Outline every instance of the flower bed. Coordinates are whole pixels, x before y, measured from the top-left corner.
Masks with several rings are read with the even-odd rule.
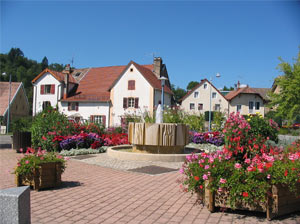
[[[245,119],[237,114],[231,114],[225,125],[224,131],[226,143],[223,149],[212,153],[202,153],[199,155],[188,156],[186,161],[180,171],[184,176],[183,184],[185,191],[189,191],[197,193],[201,195],[205,194],[207,199],[205,201],[209,207],[220,206],[234,209],[243,208],[254,208],[252,210],[265,211],[273,215],[268,215],[268,218],[288,212],[293,211],[295,205],[299,203],[298,198],[300,195],[299,182],[300,184],[300,142],[294,144],[285,149],[278,147],[264,144],[265,140],[260,133],[251,132],[251,127]],[[278,211],[281,201],[271,205],[271,201],[277,201],[276,197],[283,194],[274,192],[283,185],[290,192],[284,197],[295,204],[285,205]],[[271,210],[270,205],[277,208]],[[255,208],[261,207],[260,210]]]
[[[202,144],[209,143],[218,146],[220,146],[224,144],[224,135],[221,133],[217,131],[215,132],[208,132],[202,133],[194,132],[190,132],[191,141],[194,143],[198,144]]]

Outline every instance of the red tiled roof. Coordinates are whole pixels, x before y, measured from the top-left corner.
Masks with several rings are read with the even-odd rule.
[[[32,80],[32,83],[36,82],[41,76],[48,72],[54,76],[58,81],[63,82],[64,80],[64,74],[61,72],[53,71],[47,68],[45,69],[36,77]],[[77,83],[75,79],[70,75],[69,77],[69,81],[73,83]]]
[[[161,89],[161,84],[159,79],[155,75],[152,71],[153,69],[153,65],[140,65],[132,61],[128,65],[120,66],[101,67],[97,68],[91,68],[81,80],[75,93],[71,96],[66,99],[61,100],[66,102],[71,101],[95,101],[106,102],[110,100],[110,90],[117,81],[129,66],[132,64],[136,67],[149,83],[156,89]],[[169,87],[165,86],[165,92],[173,94]]]
[[[251,88],[248,86],[246,87],[240,88],[236,90],[234,90],[228,93],[225,97],[226,99],[230,101],[231,100],[240,94],[254,94],[259,95],[262,99],[266,101],[267,99],[267,98],[266,94],[269,89],[265,88]]]
[[[0,82],[0,116],[4,116],[4,114],[6,111],[8,107],[9,93],[9,82]],[[21,82],[11,82],[11,95],[10,99],[12,103],[12,101],[17,91],[21,84]]]

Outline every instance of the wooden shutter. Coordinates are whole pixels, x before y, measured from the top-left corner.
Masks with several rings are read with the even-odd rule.
[[[76,101],[75,110],[78,111],[79,105],[78,101],[77,103]]]
[[[129,80],[128,83],[128,90],[135,90],[135,80]]]
[[[68,102],[68,111],[71,111],[71,104],[72,103]]]
[[[138,108],[139,107],[138,102],[139,104],[139,98],[135,98],[135,106],[133,107]]]
[[[125,110],[128,106],[128,99],[127,98],[123,98],[123,107]]]
[[[51,86],[51,91],[50,89],[51,94],[55,94],[55,85],[53,83]]]
[[[44,87],[46,86],[42,85],[41,84],[40,94],[43,95],[44,93]]]
[[[104,115],[102,115],[102,123],[104,126],[105,128],[106,124],[106,116]]]

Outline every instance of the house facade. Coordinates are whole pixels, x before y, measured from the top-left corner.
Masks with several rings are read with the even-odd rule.
[[[243,115],[259,113],[263,116],[267,113],[269,109],[266,107],[267,101],[268,103],[267,92],[271,89],[265,88],[251,88],[248,86],[245,87],[236,89],[237,90],[232,91],[225,96],[229,103],[229,113],[234,112],[238,112]]]
[[[210,93],[211,95],[211,110],[213,111],[217,111],[222,112],[227,114],[228,112],[228,101],[218,89],[206,79],[202,79],[201,82],[185,95],[181,100],[181,108],[186,112],[190,114],[200,113],[202,114],[206,111],[210,111]]]
[[[10,122],[17,118],[18,118],[30,115],[29,114],[30,109],[28,99],[22,82],[11,82],[10,104],[10,109],[9,107],[10,114],[9,118]],[[3,124],[5,124],[6,126],[8,111],[9,92],[10,86],[9,82],[0,82],[0,114],[3,118]]]
[[[258,112],[264,116],[269,110],[265,105],[268,101],[267,93],[271,90],[268,88],[251,88],[248,86],[240,86],[238,82],[237,89],[233,90],[228,93],[224,94],[212,85],[207,79],[203,79],[201,82],[185,95],[182,99],[181,108],[186,112],[191,114],[198,113],[203,113],[210,110],[210,98],[211,100],[211,110],[220,112],[225,113],[226,116],[233,112],[238,112],[243,115],[254,114]],[[209,97],[211,92],[211,98]]]
[[[152,113],[160,98],[161,92],[161,86],[159,78],[163,76],[168,78],[166,67],[162,62],[162,58],[155,58],[153,64],[149,65],[140,65],[132,61],[127,64],[129,65],[81,69],[72,70],[69,66],[62,72],[56,72],[46,69],[32,81],[34,90],[33,111],[33,116],[49,105],[53,107],[57,106],[59,111],[76,120],[86,120],[103,123],[106,126],[119,126],[127,114],[140,116],[146,111]],[[165,104],[170,106],[173,93],[170,87],[170,82],[167,82],[164,90],[165,96]]]

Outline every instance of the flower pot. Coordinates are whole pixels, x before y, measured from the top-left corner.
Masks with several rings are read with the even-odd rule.
[[[20,153],[20,148],[22,148],[24,153],[25,152],[26,152],[27,147],[31,147],[31,132],[20,132],[18,131],[13,133],[12,146],[12,148],[16,150],[16,152]]]
[[[270,220],[276,217],[288,214],[293,212],[300,211],[300,197],[296,197],[294,193],[289,191],[288,186],[280,186],[282,185],[277,186],[273,185],[271,191],[271,196],[269,196],[267,201],[263,203],[259,201],[257,204],[251,205],[245,202],[237,202],[235,209],[261,212],[265,212],[268,220]],[[206,206],[210,212],[214,212],[216,207],[227,208],[232,208],[229,203],[230,198],[229,197],[229,192],[223,191],[225,192],[214,192],[210,191],[207,187],[209,182],[207,181],[204,195],[202,195],[203,201]],[[298,194],[300,191],[300,184],[298,184],[297,188]]]
[[[59,162],[50,162],[48,163],[43,163],[39,165],[39,167],[34,169],[33,172],[27,175],[16,175],[15,177],[16,185],[19,186],[25,185],[32,186],[34,190],[37,190],[46,188],[57,187],[61,185],[61,168],[62,164]]]

